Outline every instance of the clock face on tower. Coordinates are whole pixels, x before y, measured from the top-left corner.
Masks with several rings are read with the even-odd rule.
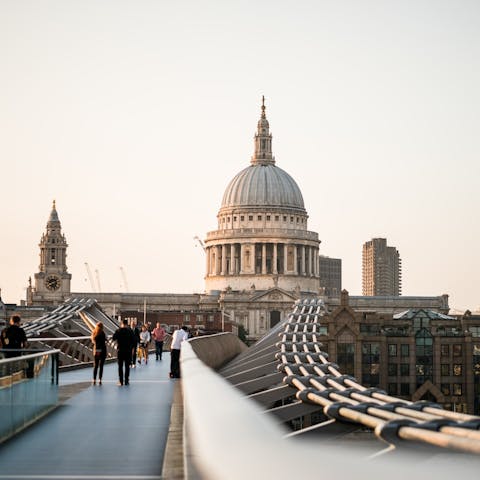
[[[46,286],[48,290],[54,291],[59,289],[61,284],[60,279],[60,278],[54,275],[51,275],[46,278],[45,283]]]

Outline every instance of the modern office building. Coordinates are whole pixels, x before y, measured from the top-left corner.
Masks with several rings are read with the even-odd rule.
[[[320,294],[326,297],[339,297],[342,289],[342,263],[341,259],[333,258],[323,255],[319,255],[319,272]]]
[[[387,246],[387,241],[383,238],[375,238],[363,244],[362,269],[362,294],[365,296],[397,296],[401,295],[401,261],[399,253],[395,247]]]

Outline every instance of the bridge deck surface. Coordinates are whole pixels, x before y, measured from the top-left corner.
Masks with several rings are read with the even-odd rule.
[[[155,361],[155,356],[151,356],[148,365],[143,365],[131,370],[129,386],[117,386],[117,363],[105,365],[103,386],[89,386],[68,399],[55,410],[32,426],[0,446],[0,478],[54,478],[75,479],[114,478],[120,479],[137,478],[160,478],[170,420],[170,413],[175,381],[168,378],[170,355],[166,352],[162,361]],[[92,368],[60,373],[60,385],[74,385],[92,381]]]

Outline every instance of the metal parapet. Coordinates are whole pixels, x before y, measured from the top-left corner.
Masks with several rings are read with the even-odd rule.
[[[388,395],[378,388],[368,388],[362,385],[353,377],[341,373],[337,365],[328,361],[328,354],[322,351],[320,329],[322,317],[326,312],[324,301],[308,299],[297,303],[286,321],[219,371],[221,375],[250,398],[260,403],[266,411],[284,422],[316,413],[319,424],[329,426],[327,430],[332,430],[331,418],[337,425],[336,432],[344,427],[345,432],[352,432],[352,426],[373,431],[377,438],[397,447],[414,444],[475,454],[480,454],[480,417],[444,410],[440,405],[425,401],[411,402]],[[310,432],[317,427],[317,433],[323,433],[318,425],[307,425],[295,432],[296,437],[304,430]]]

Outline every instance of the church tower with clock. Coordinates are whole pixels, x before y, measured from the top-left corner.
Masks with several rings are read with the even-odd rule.
[[[27,305],[57,305],[64,302],[70,296],[71,288],[70,284],[71,280],[71,274],[67,272],[66,257],[66,252],[68,245],[65,237],[61,231],[61,224],[58,217],[55,201],[53,201],[52,209],[46,227],[46,231],[42,236],[39,244],[40,250],[40,259],[39,272],[34,275],[34,286],[31,285],[31,279],[29,279],[29,285],[27,289]]]

